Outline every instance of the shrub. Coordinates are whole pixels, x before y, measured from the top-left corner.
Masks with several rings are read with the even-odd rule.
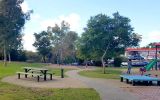
[[[116,67],[120,67],[122,62],[122,58],[120,57],[115,57],[114,60],[114,66]]]

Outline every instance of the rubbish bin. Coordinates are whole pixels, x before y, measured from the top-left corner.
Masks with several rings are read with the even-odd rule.
[[[64,78],[64,70],[65,69],[61,68],[61,78]]]

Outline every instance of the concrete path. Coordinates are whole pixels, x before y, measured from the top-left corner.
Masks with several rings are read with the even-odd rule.
[[[39,81],[38,83],[36,78],[24,78],[24,74],[23,77],[22,75],[20,80],[19,78],[18,80],[17,75],[13,75],[15,76],[10,76],[6,77],[1,80],[3,82],[5,82],[13,84],[22,86],[26,87],[30,87],[45,88],[88,88],[88,86],[81,81],[79,80],[67,77],[62,79],[62,78],[54,76],[53,79],[54,80],[50,80],[49,81],[49,76],[47,81],[45,81],[42,79],[40,79],[40,83]]]
[[[77,79],[83,82],[90,87],[93,88],[99,93],[102,100],[139,100],[139,96],[138,98],[137,95],[132,94],[129,92],[125,91],[118,86],[123,86],[121,85],[125,83],[120,83],[119,80],[115,80],[103,79],[93,78],[89,78],[78,75],[78,72],[83,70],[73,70],[71,71],[66,72],[66,75],[70,76],[69,77]]]

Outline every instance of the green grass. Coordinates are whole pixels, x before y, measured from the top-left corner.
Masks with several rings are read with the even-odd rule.
[[[33,63],[19,62],[15,62],[7,63],[7,66],[5,67],[3,66],[3,62],[0,62],[0,79],[6,76],[12,75],[16,74],[17,71],[24,71],[23,68],[24,67],[36,67],[41,68],[39,67],[44,68],[42,67],[47,66],[47,64],[37,63]],[[54,69],[49,69],[50,72],[54,73],[55,76],[60,76],[61,75],[61,71],[60,68],[52,68]],[[71,69],[64,69],[64,73],[69,70],[73,70]],[[63,76],[68,77],[66,75]]]
[[[48,89],[32,88],[28,88],[16,85],[8,84],[9,83],[0,82],[0,100],[100,100],[100,96],[99,95],[94,89],[83,88],[79,88],[73,89],[74,88],[62,89]],[[23,70],[23,67],[27,66],[32,67],[41,67],[46,66],[45,64],[31,63],[25,63],[13,62],[7,65],[9,66],[5,67],[4,67],[2,62],[0,62],[0,78],[2,78],[6,76],[13,75],[18,71]],[[57,69],[50,70],[56,74],[54,75],[60,75],[60,69],[56,68]],[[70,69],[68,69],[63,70],[66,71]]]
[[[95,70],[86,70],[79,72],[79,74],[85,76],[93,78],[99,78],[112,79],[119,79],[119,75],[123,72],[121,71],[125,69],[115,68],[106,68],[106,74],[103,74],[102,69],[103,68],[98,68]]]
[[[111,67],[106,67],[106,74],[103,74],[102,68],[96,68],[96,70],[86,70],[79,72],[80,75],[93,78],[98,78],[113,79],[119,79],[119,75],[122,74],[122,73],[127,71],[127,67],[123,68],[125,67],[121,68],[123,67],[119,68]],[[133,69],[132,67],[132,72],[133,72],[136,73],[134,72],[138,73],[139,72],[139,68],[138,67],[134,67]]]
[[[22,63],[18,62],[7,63],[7,66],[5,67],[3,66],[3,62],[0,62],[0,79],[6,76],[7,76],[11,75],[16,74],[17,71],[22,71],[23,69],[23,67],[28,67],[26,66],[33,67],[43,67],[44,65],[45,64],[35,63],[30,63],[20,62]]]
[[[91,89],[84,89],[86,88],[82,89],[83,88],[73,89],[70,88],[66,89],[48,89],[32,88],[26,88],[18,86],[8,84],[4,83],[0,83],[0,100],[100,100],[100,98],[98,94],[97,94],[95,90]]]

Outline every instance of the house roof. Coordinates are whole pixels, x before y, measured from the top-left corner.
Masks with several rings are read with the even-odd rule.
[[[127,48],[124,50],[129,51],[156,51],[156,48]],[[160,48],[157,48],[158,51],[160,51]],[[160,45],[160,44],[159,43],[159,45]]]

